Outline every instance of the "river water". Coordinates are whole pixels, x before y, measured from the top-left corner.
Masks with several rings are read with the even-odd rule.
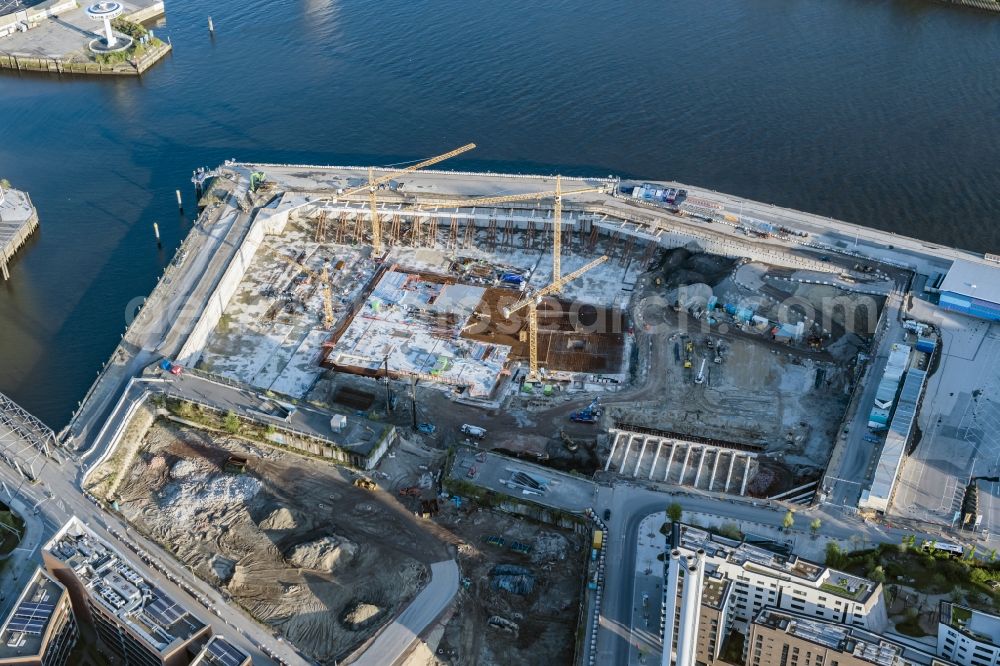
[[[917,0],[637,0],[631,3],[506,0],[285,0],[168,0],[168,18],[157,34],[171,37],[174,53],[139,79],[75,79],[0,73],[0,174],[31,193],[40,212],[42,229],[14,263],[10,283],[0,283],[0,389],[57,429],[65,423],[124,331],[126,303],[148,293],[191,223],[177,212],[173,190],[181,188],[192,216],[191,170],[230,158],[278,162],[387,164],[433,155],[473,140],[480,148],[450,163],[450,167],[584,175],[611,174],[677,180],[975,250],[1000,252],[1000,17]],[[164,248],[156,249],[152,222],[159,222]],[[209,12],[216,26],[214,39],[206,29]]]

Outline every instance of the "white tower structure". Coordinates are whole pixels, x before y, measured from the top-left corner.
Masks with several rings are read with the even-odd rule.
[[[700,548],[695,555],[687,556],[684,562],[684,580],[681,601],[681,607],[677,630],[678,640],[676,662],[676,666],[694,666],[697,649],[697,633],[704,577],[705,551]],[[668,618],[667,627],[672,626],[673,618]],[[669,646],[665,644],[664,653],[669,655]],[[670,664],[668,655],[666,663]],[[676,582],[673,587],[676,591]]]
[[[106,40],[106,49],[113,49],[117,44],[117,39],[111,25],[112,20],[122,15],[123,11],[123,6],[118,2],[107,1],[103,2],[98,2],[88,7],[85,11],[86,15],[93,21],[103,21]]]

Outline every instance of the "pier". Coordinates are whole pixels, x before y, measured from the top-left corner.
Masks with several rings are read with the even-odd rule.
[[[70,0],[48,0],[23,10],[8,13],[0,9],[0,69],[46,72],[60,74],[139,75],[171,52],[171,45],[158,39],[140,24],[165,15],[163,0],[123,0],[114,3],[116,45],[102,45],[106,28],[94,19],[96,15],[88,12],[91,2],[76,3]]]
[[[15,254],[38,227],[38,218],[37,213],[27,193],[12,189],[5,188],[0,184],[0,273],[4,280],[9,280],[9,265]]]

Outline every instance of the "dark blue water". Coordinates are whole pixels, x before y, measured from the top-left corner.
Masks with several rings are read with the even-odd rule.
[[[40,211],[42,230],[15,262],[11,282],[0,285],[0,388],[56,428],[64,424],[123,332],[127,301],[149,291],[191,222],[177,214],[173,191],[180,187],[192,213],[191,170],[230,158],[309,163],[389,163],[432,155],[473,140],[481,147],[452,167],[671,178],[975,250],[1000,251],[1000,17],[926,2],[883,0],[639,0],[628,2],[440,0],[318,0],[293,2],[168,0],[168,22],[158,32],[172,39],[175,53],[138,80],[0,75],[0,176],[31,192]],[[150,227],[158,221],[165,247],[157,251]],[[205,29],[209,12],[216,23],[215,39]]]

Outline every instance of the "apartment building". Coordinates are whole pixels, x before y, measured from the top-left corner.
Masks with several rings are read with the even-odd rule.
[[[730,623],[729,618],[732,583],[717,572],[704,576],[696,639],[695,659],[697,664],[714,664],[720,656]]]
[[[196,657],[190,666],[251,666],[252,662],[250,656],[221,636],[214,636],[210,640]]]
[[[152,581],[139,573],[138,568],[107,542],[101,538],[74,516],[63,526],[43,549],[42,556],[48,571],[67,588],[77,618],[93,625],[102,643],[128,666],[187,666],[196,652],[195,644],[203,642],[211,633],[210,627],[173,599]]]
[[[67,589],[39,567],[27,584],[0,628],[0,666],[67,666],[69,655],[80,636]]]
[[[762,609],[769,607],[790,611],[819,620],[839,623],[877,632],[883,631],[888,626],[888,618],[881,584],[802,559],[794,555],[785,555],[760,547],[727,539],[690,526],[681,526],[680,551],[685,554],[704,550],[707,572],[715,571],[733,583],[728,616],[732,624],[745,633],[749,625]]]
[[[963,666],[1000,666],[1000,617],[957,604],[941,601],[939,608],[939,618],[937,642],[937,654]]]
[[[857,627],[819,620],[767,607],[758,613],[751,624],[747,644],[746,666],[954,666],[953,662],[888,639]]]

